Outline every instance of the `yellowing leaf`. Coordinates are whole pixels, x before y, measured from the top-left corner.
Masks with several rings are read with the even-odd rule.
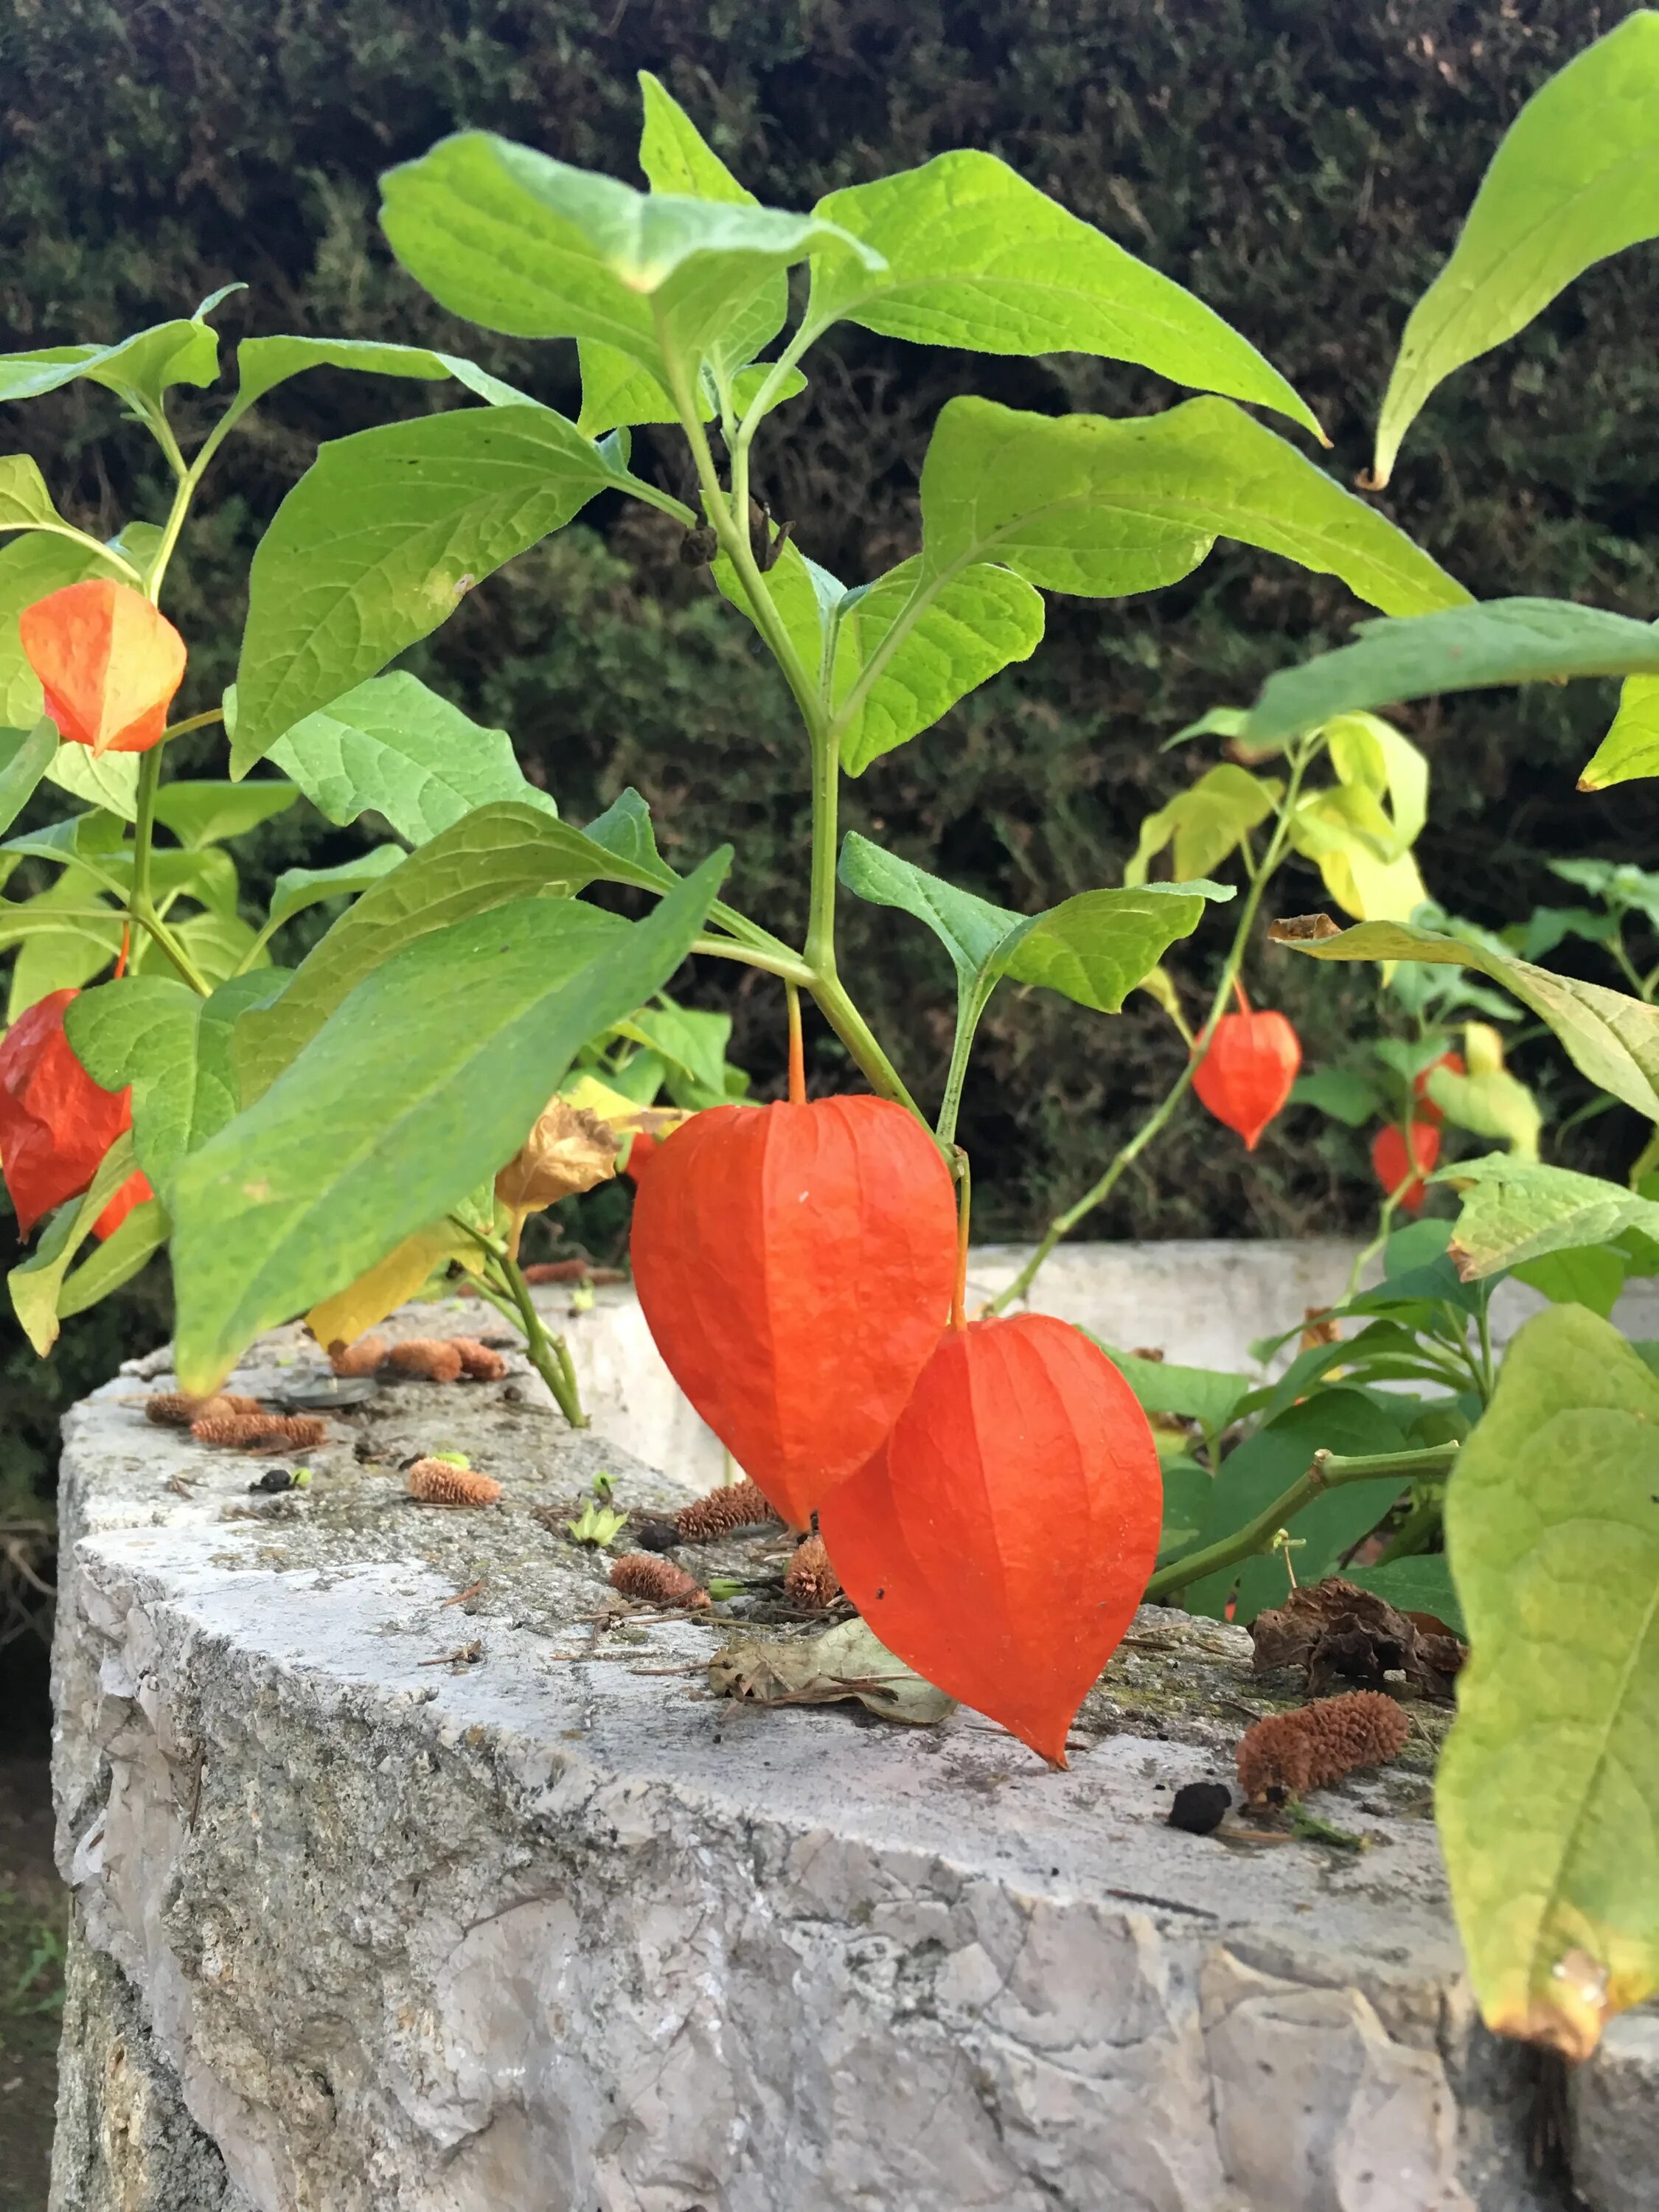
[[[1151,860],[1173,842],[1174,876],[1183,880],[1207,875],[1231,854],[1248,834],[1272,816],[1284,789],[1278,781],[1260,779],[1242,768],[1224,763],[1212,769],[1194,784],[1143,821],[1135,853],[1125,870],[1126,886],[1145,884]]]
[[[346,1289],[314,1306],[306,1317],[316,1341],[326,1347],[337,1341],[349,1344],[416,1294],[440,1265],[472,1249],[469,1238],[452,1222],[446,1220],[408,1237]]]

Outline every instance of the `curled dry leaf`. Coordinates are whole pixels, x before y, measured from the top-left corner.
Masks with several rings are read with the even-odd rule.
[[[495,1197],[514,1215],[512,1247],[514,1255],[525,1218],[568,1197],[586,1191],[615,1176],[617,1139],[593,1111],[556,1096],[540,1115],[517,1155],[495,1176]]]
[[[1403,1747],[1411,1730],[1408,1717],[1391,1698],[1375,1691],[1361,1691],[1317,1702],[1292,1712],[1269,1717],[1254,1723],[1237,1746],[1236,1760],[1241,1786],[1253,1804],[1273,1802],[1334,1784],[1351,1773],[1391,1760]]]
[[[1260,1613],[1251,1626],[1254,1670],[1260,1674],[1282,1668],[1300,1668],[1309,1697],[1322,1698],[1340,1678],[1376,1690],[1389,1673],[1401,1673],[1420,1694],[1445,1703],[1453,1700],[1455,1680],[1468,1650],[1453,1634],[1427,1632],[1380,1596],[1335,1577],[1296,1589],[1283,1607]]]
[[[913,1725],[935,1725],[948,1717],[955,1702],[906,1666],[882,1644],[862,1620],[854,1619],[814,1637],[740,1638],[722,1647],[709,1662],[709,1683],[714,1692],[769,1706],[856,1700],[880,1717]]]

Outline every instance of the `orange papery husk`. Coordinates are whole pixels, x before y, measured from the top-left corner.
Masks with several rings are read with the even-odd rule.
[[[711,1603],[707,1591],[694,1577],[672,1561],[657,1555],[641,1553],[626,1554],[616,1560],[610,1571],[610,1584],[622,1595],[658,1606],[702,1609]]]
[[[185,672],[186,650],[179,631],[142,593],[112,579],[95,579],[68,586],[24,610],[19,619],[19,635],[25,655],[42,686],[46,713],[65,740],[89,746],[94,753],[143,751],[154,745],[163,734],[170,706]]]
[[[1216,1022],[1194,1077],[1194,1090],[1209,1113],[1243,1136],[1252,1152],[1266,1128],[1285,1105],[1301,1066],[1300,1042],[1289,1019],[1275,1011],[1225,1014]]]
[[[1341,1695],[1256,1722],[1243,1735],[1236,1749],[1236,1765],[1245,1796],[1256,1803],[1335,1784],[1351,1773],[1388,1762],[1401,1751],[1410,1734],[1410,1718],[1391,1698],[1378,1692],[1363,1691]]]
[[[951,1179],[938,1147],[913,1115],[870,1095],[701,1111],[665,1139],[637,1190],[630,1246],[638,1296],[656,1345],[682,1391],[786,1522],[805,1528],[817,1500],[866,1461],[894,1422],[931,1354],[948,1309],[956,1269],[956,1209]]]
[[[1420,1211],[1425,1194],[1425,1177],[1435,1169],[1442,1142],[1440,1127],[1426,1121],[1414,1120],[1411,1125],[1411,1158],[1408,1161],[1405,1138],[1397,1125],[1389,1124],[1376,1133],[1370,1150],[1373,1169],[1386,1194],[1398,1196],[1398,1204],[1410,1213]]]
[[[146,1176],[141,1171],[136,1171],[120,1187],[93,1224],[94,1237],[101,1242],[112,1236],[137,1206],[153,1200],[155,1194]]]
[[[64,988],[28,1006],[0,1039],[0,1164],[17,1217],[20,1237],[27,1237],[42,1215],[86,1190],[111,1146],[131,1122],[130,1091],[109,1092],[95,1083],[76,1056],[64,1032],[64,1012],[78,992]]]
[[[497,1480],[439,1458],[420,1458],[408,1470],[406,1483],[407,1493],[418,1503],[479,1507],[495,1504],[502,1494],[502,1486]]]
[[[835,1489],[819,1507],[819,1528],[843,1589],[884,1645],[941,1691],[1002,1723],[1054,1766],[1065,1766],[1068,1727],[1133,1618],[1156,1560],[1162,1517],[1162,1480],[1152,1429],[1130,1387],[1110,1361],[1076,1328],[1047,1316],[1022,1315],[947,1330],[886,1441],[858,1474]]]

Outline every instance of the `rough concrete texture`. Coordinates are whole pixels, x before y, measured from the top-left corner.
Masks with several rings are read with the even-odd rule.
[[[728,1624],[669,1615],[618,1620],[599,1561],[565,1540],[561,1521],[601,1467],[629,1507],[665,1509],[690,1486],[557,1425],[526,1384],[398,1387],[332,1424],[303,1496],[251,1497],[259,1464],[145,1425],[145,1376],[124,1375],[67,1421],[63,1509],[72,1549],[58,1630],[60,1851],[90,1948],[78,1962],[52,2209],[60,2212],[1565,2212],[1565,2185],[1534,2169],[1536,2067],[1480,2029],[1462,1975],[1428,1810],[1432,1714],[1398,1766],[1323,1795],[1319,1809],[1369,1847],[1189,1838],[1165,1825],[1174,1787],[1229,1772],[1231,1742],[1265,1697],[1241,1632],[1146,1608],[1081,1716],[1071,1771],[1056,1776],[974,1714],[912,1732],[842,1707],[763,1709],[710,1698],[705,1665]],[[1578,2106],[1577,2152],[1596,2212],[1641,2206],[1653,2126],[1613,2087]],[[400,1462],[452,1445],[507,1485],[501,1506],[473,1513],[416,1507],[404,1497]],[[234,1387],[302,1380],[314,1355],[284,1332]],[[141,2118],[117,2125],[109,2069],[117,2041],[142,2075]],[[763,1571],[787,1540],[750,1540]]]

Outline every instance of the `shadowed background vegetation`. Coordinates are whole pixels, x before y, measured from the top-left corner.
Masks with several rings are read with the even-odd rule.
[[[459,125],[489,125],[574,161],[636,179],[637,68],[656,70],[761,198],[789,207],[957,145],[985,147],[1220,310],[1299,386],[1329,431],[1334,473],[1356,476],[1406,313],[1440,264],[1502,131],[1528,93],[1630,8],[1574,0],[5,0],[0,6],[0,316],[8,348],[118,337],[240,277],[249,284],[216,319],[226,337],[286,330],[427,342],[465,353],[574,412],[574,346],[517,346],[450,321],[394,267],[374,226],[376,173]],[[655,513],[603,507],[483,586],[410,665],[479,719],[508,727],[527,766],[579,822],[635,782],[677,863],[735,838],[739,902],[786,929],[801,922],[805,760],[780,680]],[[1025,910],[1117,878],[1139,819],[1215,757],[1158,744],[1210,704],[1244,701],[1268,669],[1338,638],[1359,611],[1340,586],[1254,552],[1223,550],[1183,585],[1115,604],[1051,599],[1046,646],[850,788],[847,821],[987,896]],[[1443,386],[1411,435],[1386,507],[1480,596],[1539,591],[1658,614],[1659,311],[1649,254],[1593,271],[1520,340]],[[1049,411],[1151,412],[1181,395],[1144,372],[1073,357],[1019,362],[913,348],[843,326],[807,362],[813,386],[762,433],[760,488],[810,554],[850,582],[879,572],[915,544],[917,471],[933,415],[958,390]],[[1655,807],[1644,785],[1579,799],[1571,783],[1611,712],[1610,685],[1430,702],[1401,718],[1432,756],[1437,802],[1419,854],[1430,888],[1455,909],[1496,924],[1549,896],[1547,854],[1649,854]],[[983,1234],[1027,1233],[1088,1180],[1179,1066],[1179,1040],[1144,997],[1117,1021],[1007,992],[992,1009],[963,1120]],[[184,712],[209,704],[233,671],[250,550],[321,439],[456,399],[455,392],[321,371],[281,390],[215,468],[169,586],[169,608],[192,644]],[[1192,1106],[1092,1227],[1105,1235],[1295,1234],[1357,1224],[1370,1205],[1359,1142],[1304,1110],[1284,1115],[1255,1157]],[[33,451],[66,513],[100,532],[164,507],[154,451],[94,386],[7,409],[6,447]],[[68,1330],[44,1370],[9,1326],[0,1383],[5,1474],[15,1498],[45,1475],[60,1405],[166,1328],[161,1267]],[[925,1097],[943,1072],[953,1000],[943,954],[921,929],[848,902],[846,969]],[[1372,978],[1256,952],[1249,983],[1297,1020],[1314,1064],[1372,1018]],[[781,1005],[767,979],[703,969],[685,992],[736,1017],[734,1054],[768,1090],[782,1068]],[[260,833],[255,873],[347,857],[374,830],[336,832],[301,806]],[[1619,1170],[1640,1139],[1621,1110],[1574,1137],[1571,1164]],[[1518,1066],[1559,1112],[1578,1103],[1577,1082],[1548,1044],[1522,1047]],[[1324,902],[1316,875],[1296,863],[1273,906],[1292,913]],[[1195,994],[1220,920],[1170,963]],[[836,1047],[817,1035],[814,1079],[837,1079]],[[672,448],[642,433],[643,464],[672,471]],[[208,406],[187,393],[177,411],[192,430]]]

